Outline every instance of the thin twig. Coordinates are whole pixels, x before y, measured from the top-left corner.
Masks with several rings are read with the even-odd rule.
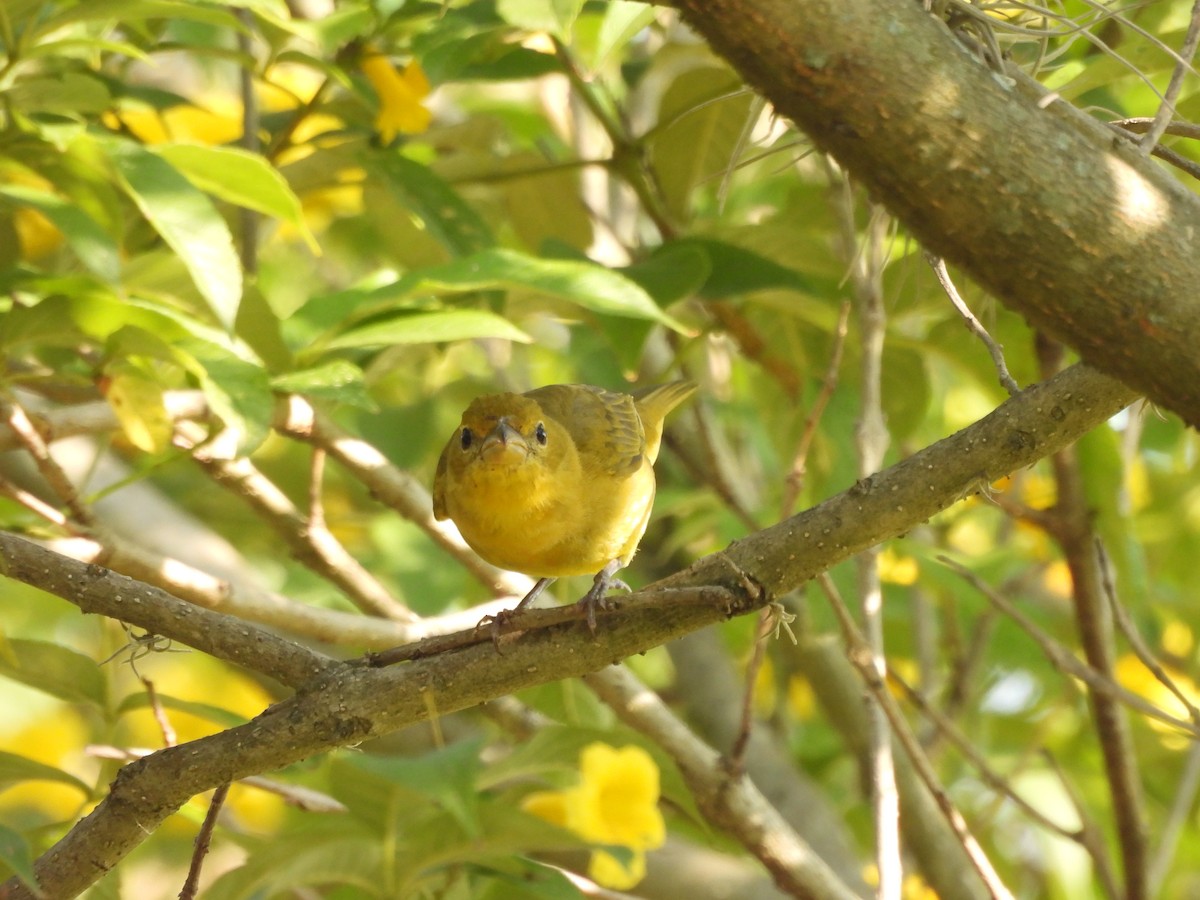
[[[993,770],[984,756],[954,723],[933,706],[926,698],[893,669],[889,669],[888,680],[899,687],[907,698],[963,755],[982,777],[982,781],[995,791],[1005,797],[1043,828],[1051,831],[1068,840],[1079,842],[1081,834],[1055,822],[1028,802],[1012,789],[1010,776],[1006,777]]]
[[[325,465],[327,455],[324,448],[314,446],[310,461],[310,475],[308,489],[308,517],[311,527],[322,529],[327,529],[323,500],[323,489]]]
[[[840,189],[835,204],[840,226],[840,243],[849,261],[859,328],[860,354],[860,405],[854,435],[859,480],[868,479],[881,469],[890,440],[883,411],[882,392],[886,313],[883,298],[883,275],[887,260],[887,240],[892,224],[882,207],[872,206],[864,240],[859,241],[854,219],[855,204],[853,187],[847,175],[830,171]],[[868,710],[871,747],[872,800],[879,879],[878,896],[883,900],[899,900],[903,879],[899,826],[899,798],[886,711],[874,703]],[[882,588],[878,566],[878,547],[861,552],[855,560],[860,604],[867,643],[870,648],[876,673],[881,678],[886,670],[882,609]]]
[[[805,483],[807,468],[807,458],[821,418],[836,387],[847,333],[851,303],[845,300],[840,307],[838,319],[834,329],[829,361],[822,379],[821,388],[810,409],[794,454],[791,469],[785,480],[784,495],[781,505],[780,519],[786,518],[792,514]]]
[[[991,896],[997,900],[1014,900],[970,830],[963,817],[939,783],[937,776],[889,691],[885,680],[888,676],[886,669],[882,675],[878,672],[874,652],[863,633],[859,630],[829,573],[822,573],[817,580],[837,615],[847,644],[848,657],[859,672],[876,703],[886,716],[891,727],[891,734],[897,738],[922,782],[933,797]]]
[[[1003,349],[990,335],[986,329],[966,304],[956,287],[949,273],[944,259],[926,251],[924,255],[944,291],[964,321],[966,326],[984,345],[991,357],[998,374],[999,381],[1011,396],[1020,392],[1021,388],[1009,372],[1003,353]]]
[[[1092,815],[1084,798],[1058,762],[1056,757],[1047,749],[1043,748],[1041,755],[1050,767],[1069,800],[1081,824],[1081,833],[1084,846],[1088,848],[1089,854],[1097,865],[1096,871],[1105,895],[1110,900],[1118,900],[1123,896],[1109,856],[1107,835]]]
[[[1146,134],[1155,122],[1154,117],[1131,117],[1109,121],[1108,125],[1137,134]],[[1200,123],[1174,120],[1167,123],[1163,133],[1169,135],[1196,139],[1200,139]]]
[[[1158,828],[1158,847],[1151,859],[1148,878],[1151,896],[1160,896],[1160,890],[1165,880],[1172,861],[1175,857],[1181,832],[1193,815],[1193,807],[1200,788],[1200,742],[1193,741],[1189,747],[1182,774],[1174,786],[1172,803],[1166,819]]]
[[[76,532],[79,530],[62,511],[21,487],[13,483],[6,478],[0,477],[0,493],[10,498],[44,520],[61,528]]]
[[[1114,664],[1113,623],[1100,581],[1101,569],[1094,540],[1093,517],[1076,448],[1067,446],[1050,456],[1055,478],[1057,499],[1053,509],[1058,524],[1051,532],[1059,544],[1072,579],[1072,604],[1082,652],[1090,668],[1111,680]],[[1147,899],[1147,839],[1140,775],[1128,719],[1118,701],[1105,691],[1089,693],[1091,715],[1104,764],[1111,800],[1113,820],[1122,855],[1126,900]],[[1043,377],[1051,377],[1060,369],[1063,346],[1039,334],[1036,341],[1036,351]]]
[[[1200,787],[1200,743],[1194,741],[1189,748],[1182,777],[1175,787],[1173,801],[1165,825],[1158,830],[1158,848],[1152,855],[1147,867],[1148,872],[1149,896],[1157,896],[1171,861],[1174,857],[1180,832],[1191,811]],[[1175,697],[1187,711],[1193,722],[1200,726],[1200,710],[1169,675],[1144,640],[1117,595],[1113,566],[1101,540],[1096,537],[1096,549],[1101,570],[1102,586],[1118,628],[1142,663]]]
[[[177,734],[171,723],[159,698],[152,681],[146,677],[138,675],[146,691],[148,702],[154,718],[159,727],[163,740],[164,746],[171,747],[175,746],[177,742]]]
[[[1129,643],[1136,656],[1158,681],[1172,693],[1188,713],[1194,723],[1200,726],[1200,710],[1169,675],[1144,640],[1130,617],[1129,612],[1120,601],[1117,593],[1112,563],[1100,537],[1095,537],[1095,546],[1100,565],[1102,586],[1118,628]]]
[[[1084,663],[1037,625],[1014,604],[961,564],[943,555],[936,558],[957,573],[1004,615],[1010,618],[1032,638],[1042,652],[1053,665],[1065,674],[1084,682],[1091,691],[1113,697],[1139,713],[1178,729],[1183,733],[1200,739],[1200,728],[1193,723],[1171,715]]]
[[[222,807],[228,794],[230,783],[224,783],[215,789],[204,820],[195,840],[193,853],[186,880],[179,894],[179,900],[194,900],[198,892],[200,876],[203,862],[210,848],[213,833]]]
[[[32,458],[42,476],[67,509],[72,520],[80,525],[89,526],[94,522],[93,514],[80,498],[77,489],[65,472],[49,452],[48,444],[31,420],[22,405],[10,395],[4,397],[5,415],[8,425],[16,436],[19,443]]]
[[[1167,129],[1175,113],[1175,103],[1182,89],[1184,81],[1191,70],[1191,62],[1200,43],[1200,0],[1193,5],[1190,21],[1183,44],[1179,52],[1179,57],[1153,122],[1142,137],[1139,144],[1144,152],[1151,152]]]
[[[393,596],[382,583],[354,558],[328,529],[302,515],[289,498],[246,457],[227,459],[215,448],[221,441],[206,443],[204,430],[183,421],[176,426],[176,442],[192,454],[192,458],[219,483],[231,489],[268,522],[301,562],[341,589],[352,602],[366,613],[405,622],[415,621],[416,616]]]
[[[753,728],[754,699],[758,676],[764,662],[769,639],[774,629],[772,608],[768,606],[760,612],[750,661],[746,669],[739,729],[728,756],[728,768],[732,777],[741,777],[745,772],[745,758]]]

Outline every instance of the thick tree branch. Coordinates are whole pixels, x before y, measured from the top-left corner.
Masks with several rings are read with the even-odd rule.
[[[245,725],[156,753],[122,769],[108,797],[37,862],[36,872],[49,896],[73,897],[109,870],[191,796],[242,777],[267,772],[330,749],[351,744],[548,681],[583,675],[733,615],[748,613],[862,549],[899,534],[998,477],[1053,453],[1104,421],[1134,398],[1129,388],[1086,367],[1077,366],[1010,399],[986,418],[821,504],[705,558],[650,590],[618,599],[593,638],[581,618],[563,609],[531,610],[518,621],[526,630],[502,636],[499,653],[485,630],[452,649],[392,666],[371,666],[365,661],[329,666],[290,699],[275,705]],[[86,585],[46,574],[56,567],[45,565],[28,570],[27,582],[72,597]],[[8,897],[29,898],[29,890],[9,881]],[[168,620],[154,630],[178,639]],[[254,633],[254,627],[239,621],[232,627]]]
[[[1200,425],[1200,359],[1194,350],[1200,327],[1200,255],[1194,251],[1200,228],[1200,201],[1126,140],[1063,101],[1044,96],[1018,72],[1000,75],[967,51],[920,3],[877,0],[668,0],[742,76],[873,192],[929,249],[963,269],[1012,308],[1079,351],[1086,361],[1144,392],[1194,425]]]
[[[164,636],[269,677],[296,689],[333,664],[335,660],[228,615],[203,608],[178,599],[156,587],[116,573],[100,565],[86,563],[59,554],[17,536],[0,531],[0,574],[70,600],[86,613],[99,614],[145,629],[149,633]]]

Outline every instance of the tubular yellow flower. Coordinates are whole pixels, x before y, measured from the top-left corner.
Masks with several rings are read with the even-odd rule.
[[[554,824],[565,827],[590,843],[625,847],[631,852],[620,857],[600,848],[592,852],[588,874],[599,885],[620,890],[631,888],[646,875],[645,851],[661,846],[665,840],[665,824],[657,805],[660,792],[659,770],[651,757],[641,747],[631,746],[618,749],[603,743],[594,743],[584,748],[580,763],[580,783],[575,787],[560,791],[543,791],[530,794],[522,802],[523,809]]]
[[[421,101],[430,94],[430,85],[420,65],[414,60],[400,73],[386,56],[373,53],[362,60],[361,69],[377,94],[380,105],[375,124],[383,141],[389,144],[398,133],[413,134],[426,131],[432,118],[430,111],[423,106]]]
[[[604,850],[596,850],[591,855],[588,871],[589,877],[598,885],[615,890],[627,890],[633,888],[646,876],[646,861],[645,852],[640,850],[632,850],[628,858],[628,863],[624,863],[615,856]]]
[[[525,811],[552,824],[567,829],[567,818],[566,791],[540,791],[531,793],[523,798],[521,808]]]
[[[589,841],[623,845],[639,851],[661,846],[665,839],[665,825],[657,804],[659,797],[659,772],[652,758],[641,747],[631,746],[618,749],[602,743],[594,743],[585,748],[581,755],[581,783],[573,792],[568,804],[568,827]]]

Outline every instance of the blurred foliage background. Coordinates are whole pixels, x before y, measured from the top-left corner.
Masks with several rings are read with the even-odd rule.
[[[108,404],[120,424],[54,443],[55,458],[80,492],[73,499],[40,478],[26,442],[10,441],[0,474],[2,526],[60,549],[128,547],[315,608],[357,614],[354,599],[256,513],[250,489],[194,464],[190,448],[218,435],[302,512],[313,510],[313,450],[272,428],[277,396],[297,393],[424,486],[464,406],[479,393],[574,381],[617,387],[687,376],[702,384],[700,399],[674,416],[660,463],[655,518],[627,577],[638,587],[855,483],[864,353],[862,309],[875,300],[886,315],[881,361],[888,464],[984,416],[1007,397],[984,344],[969,334],[917,246],[665,9],[623,0],[311,0],[7,0],[0,10],[0,348],[7,421]],[[687,896],[776,896],[763,869],[698,815],[667,755],[625,727],[578,682],[556,682],[518,699],[541,715],[532,733],[500,714],[463,714],[234,787],[204,867],[202,897],[577,897],[581,875],[646,896],[677,896],[683,871],[709,873]],[[1077,648],[1070,576],[1051,520],[1062,472],[1043,462],[888,543],[879,556],[887,663],[970,742],[972,758],[894,684],[943,783],[1011,889],[1022,898],[1103,896],[1117,841],[1096,728],[1079,684],[937,556],[958,558],[1073,654]],[[281,696],[278,686],[6,580],[0,610],[0,863],[20,875],[104,793],[123,757],[241,723]],[[1117,635],[1115,679],[1177,718],[1196,713],[1200,488],[1193,476],[1197,439],[1175,419],[1139,404],[1077,446],[1090,520],[1110,560],[1115,593],[1145,646]],[[850,694],[825,662],[842,640],[825,595],[814,587],[787,598],[799,643],[775,639],[752,670],[755,623],[742,619],[627,662],[719,748],[749,676],[758,733],[790,762],[767,794],[811,783],[853,849],[850,865],[830,862],[851,885],[871,883],[871,824],[856,736],[840,712]],[[1177,0],[1123,6],[1070,0],[1044,9],[1006,3],[954,8],[1054,91],[1103,120],[1154,115],[1191,11]],[[495,591],[342,468],[329,464],[319,487],[323,524],[399,607],[433,618],[493,599]],[[1195,804],[1200,751],[1186,732],[1135,713],[1129,723],[1158,896],[1184,898],[1200,892],[1200,831]],[[195,799],[93,890],[96,897],[176,896],[208,798]],[[1050,373],[1022,319],[963,282],[958,286],[1024,386]],[[608,832],[570,819],[605,778],[643,787],[613,815],[639,828]],[[199,435],[179,428],[170,398],[198,390],[210,415]],[[1066,831],[1094,829],[1092,852],[1036,819],[1017,797]],[[1179,119],[1199,118],[1194,73],[1177,104]],[[905,895],[933,896],[928,874],[914,862]],[[830,573],[845,597],[857,595],[853,565]],[[586,578],[555,584],[560,601],[580,596]],[[1196,142],[1168,136],[1166,147],[1196,160]],[[362,641],[322,641],[350,657]]]

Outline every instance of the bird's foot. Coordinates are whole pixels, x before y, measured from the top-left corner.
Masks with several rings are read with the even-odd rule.
[[[476,632],[485,627],[489,629],[492,642],[497,651],[500,652],[499,639],[502,629],[516,620],[525,607],[541,594],[544,589],[556,579],[548,577],[544,577],[539,579],[521,601],[513,609],[503,610],[496,613],[483,616],[474,628]]]
[[[580,599],[579,604],[585,609],[587,622],[590,633],[595,636],[597,624],[596,615],[598,609],[602,610],[607,608],[608,604],[606,593],[611,588],[616,588],[628,591],[632,589],[622,580],[615,577],[615,573],[621,568],[621,561],[614,560],[609,563],[596,575],[592,586],[584,596]]]

